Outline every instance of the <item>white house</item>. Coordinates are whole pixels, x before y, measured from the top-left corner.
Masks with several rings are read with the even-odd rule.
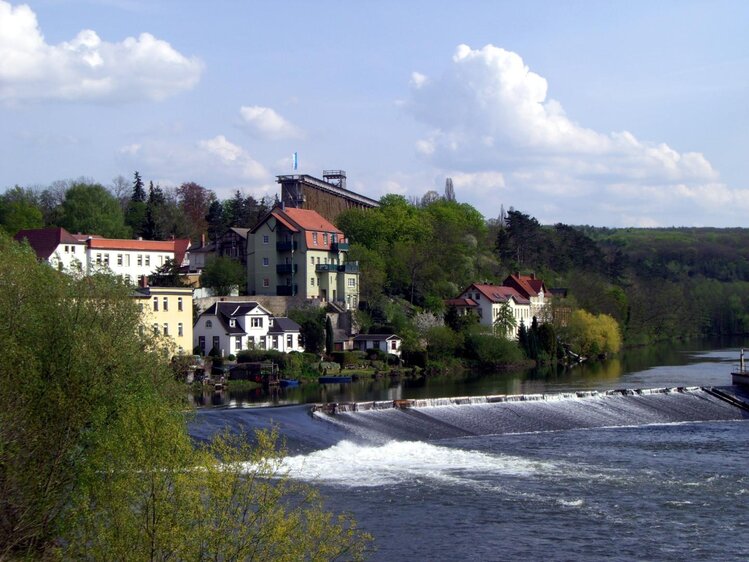
[[[374,349],[380,350],[386,353],[395,355],[401,357],[401,350],[402,338],[394,334],[358,334],[353,339],[354,349],[364,351]]]
[[[461,315],[471,310],[477,314],[480,325],[493,326],[503,306],[509,305],[518,328],[522,321],[526,326],[530,326],[533,317],[530,299],[522,295],[513,287],[501,285],[481,284],[472,284],[461,293],[457,298],[446,301],[446,305],[455,307]],[[515,337],[516,334],[506,334],[510,337]]]
[[[179,266],[187,263],[190,243],[189,239],[161,241],[118,239],[109,239],[92,235],[72,234],[61,227],[38,229],[22,230],[13,237],[19,241],[27,240],[40,260],[45,260],[60,271],[90,273],[100,270],[105,270],[123,277],[129,282],[136,283],[142,276],[149,276],[168,260],[174,260]]]
[[[215,303],[200,315],[193,327],[194,345],[199,348],[202,354],[209,354],[214,347],[223,357],[249,348],[272,349],[283,352],[304,351],[300,343],[300,327],[296,322],[284,317],[274,317],[271,312],[256,302],[243,301],[239,302],[221,301]]]

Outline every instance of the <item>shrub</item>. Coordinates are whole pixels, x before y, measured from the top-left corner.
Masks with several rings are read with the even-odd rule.
[[[517,363],[523,360],[524,356],[517,344],[513,341],[487,334],[471,334],[466,337],[465,344],[465,351],[468,358],[473,359],[486,366]]]
[[[234,361],[236,358],[234,354],[229,354],[227,358],[228,361]]]

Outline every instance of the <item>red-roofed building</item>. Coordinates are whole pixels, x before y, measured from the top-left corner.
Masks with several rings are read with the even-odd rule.
[[[314,210],[276,206],[254,227],[248,237],[248,294],[259,295],[300,296],[338,303],[346,308],[358,307],[359,283],[358,263],[346,261],[349,245],[344,233]]]
[[[47,261],[60,271],[92,273],[97,270],[107,270],[134,283],[141,277],[150,275],[168,260],[174,260],[180,265],[187,264],[190,241],[186,239],[163,241],[109,239],[94,235],[71,234],[62,227],[18,231],[15,240],[27,240],[36,253],[39,259]]]
[[[493,327],[501,308],[506,305],[510,306],[518,327],[523,323],[529,327],[534,316],[541,322],[544,316],[544,308],[549,302],[548,292],[542,281],[532,276],[511,275],[500,285],[474,283],[469,286],[456,298],[445,301],[446,306],[456,308],[459,314],[473,312],[478,316],[480,324]],[[516,333],[507,335],[514,337]]]

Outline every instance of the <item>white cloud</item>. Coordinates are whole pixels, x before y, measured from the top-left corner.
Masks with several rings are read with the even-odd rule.
[[[242,148],[230,142],[223,135],[219,135],[211,139],[199,141],[198,146],[208,154],[218,159],[221,164],[229,167],[234,170],[239,177],[245,180],[258,180],[267,179],[269,174],[261,164],[255,160]]]
[[[405,106],[415,117],[429,127],[428,133],[414,144],[416,152],[454,178],[459,197],[474,204],[488,216],[494,216],[500,204],[511,205],[530,213],[554,207],[560,215],[553,219],[573,223],[623,225],[637,216],[637,224],[704,224],[726,212],[726,205],[733,205],[732,212],[745,212],[749,204],[749,191],[730,188],[720,182],[718,173],[700,152],[679,152],[666,144],[641,141],[628,131],[603,133],[584,127],[571,119],[558,101],[548,98],[548,81],[528,68],[519,54],[490,45],[477,50],[460,44],[443,76],[428,79],[411,77],[411,99]],[[493,183],[503,189],[489,189],[483,178],[495,178],[503,179]],[[714,222],[725,224],[722,217]]]
[[[130,37],[119,43],[103,42],[95,31],[86,29],[69,41],[54,45],[47,44],[39,27],[35,13],[26,5],[13,6],[7,2],[0,0],[0,99],[6,102],[49,99],[72,101],[83,100],[109,102],[122,102],[145,99],[160,100],[195,86],[203,70],[203,63],[195,58],[188,58],[176,51],[170,44],[144,32],[138,38]]]
[[[411,77],[410,84],[417,89],[421,88],[428,80],[427,76],[424,75],[418,72],[412,72]]]
[[[241,106],[240,111],[243,127],[249,131],[253,135],[263,139],[276,140],[284,139],[301,138],[302,134],[300,130],[293,125],[271,108],[259,106]]]
[[[275,194],[277,187],[271,174],[243,148],[231,142],[223,134],[193,143],[175,143],[165,140],[147,140],[137,144],[126,145],[120,148],[117,154],[118,160],[124,169],[138,170],[143,177],[159,181],[163,185],[178,185],[186,181],[194,181],[215,190],[221,198],[230,197],[235,189],[248,190],[258,197]]]

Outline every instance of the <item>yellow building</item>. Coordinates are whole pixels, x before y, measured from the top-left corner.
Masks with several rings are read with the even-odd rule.
[[[153,333],[171,339],[174,345],[173,353],[178,354],[192,354],[193,344],[193,289],[189,287],[157,287],[150,286],[137,288],[134,297],[138,299],[143,316],[144,329],[153,331]]]

